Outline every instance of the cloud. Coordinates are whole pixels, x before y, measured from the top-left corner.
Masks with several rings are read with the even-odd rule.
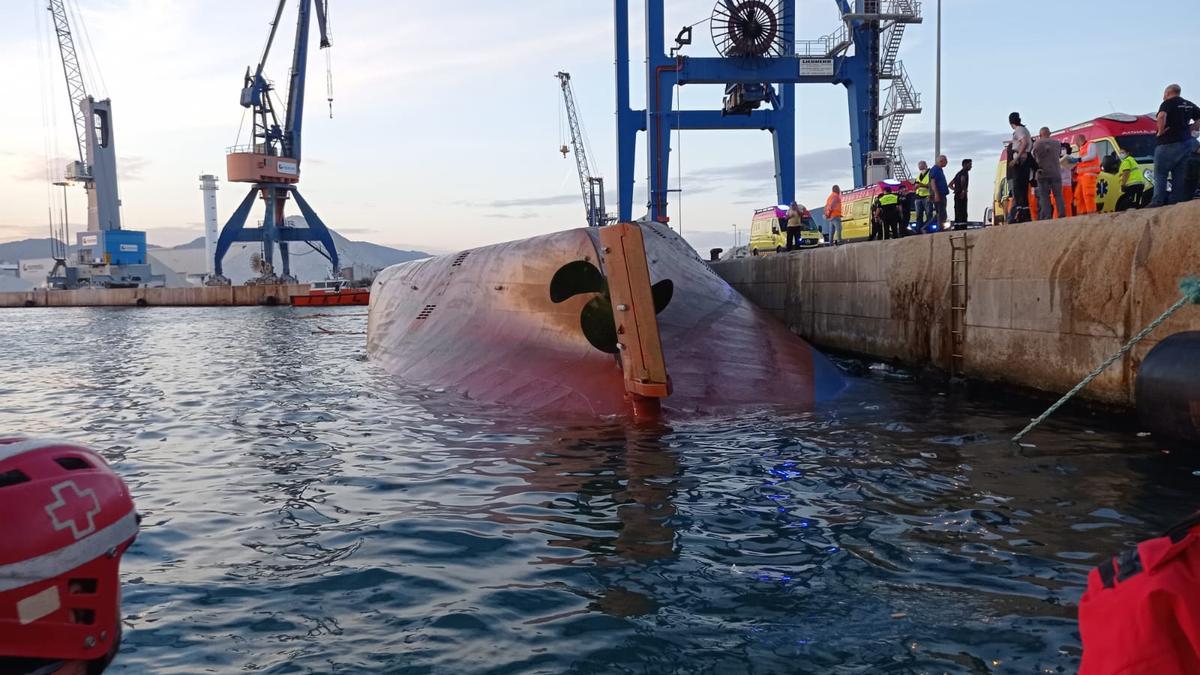
[[[1010,138],[1011,133],[977,130],[943,132],[942,136],[943,146],[942,151],[951,161],[951,165],[957,164],[962,158],[971,158],[978,162],[981,157],[990,157],[994,159],[999,158],[1002,142]],[[906,136],[902,136],[901,141],[912,140],[911,146],[917,146],[918,142]],[[923,140],[928,143],[930,139],[926,136]]]
[[[47,225],[26,225],[0,224],[0,241],[5,242],[26,239],[31,239],[44,238],[49,236],[49,230]],[[80,226],[76,224],[72,224],[72,232],[75,232]]]
[[[200,237],[204,237],[203,224],[199,222],[190,222],[183,226],[154,226],[138,227],[134,225],[124,225],[136,229],[141,229],[145,231],[149,242],[156,245],[169,247],[191,242]]]
[[[754,181],[763,187],[739,189],[736,194],[740,196],[751,197],[764,191],[773,191],[775,169],[773,159],[745,163],[694,170],[684,178],[685,188],[691,192],[715,189],[724,181]],[[821,186],[850,177],[852,169],[852,155],[849,147],[817,150],[796,155],[797,188],[801,189]],[[981,130],[943,131],[943,153],[952,159],[952,164],[964,157],[978,158],[990,154],[998,154],[1000,145],[1009,134]],[[929,143],[929,134],[908,134],[901,136],[901,147],[917,148]],[[914,165],[921,155],[909,150],[905,157]],[[689,185],[689,181],[699,181],[701,186]]]
[[[136,181],[142,179],[144,169],[152,163],[148,158],[137,156],[124,156],[118,158],[118,173],[119,179]]]
[[[581,200],[581,196],[576,194],[567,194],[547,197],[531,197],[495,200],[483,203],[476,203],[464,202],[464,205],[473,206],[484,206],[490,208],[502,208],[544,206],[555,206],[573,204]]]
[[[15,170],[12,176],[14,180],[25,182],[43,182],[61,180],[67,165],[76,160],[78,156],[57,156],[50,158],[48,168],[46,158],[38,156],[27,155],[21,163],[21,168]],[[144,169],[152,163],[149,159],[141,156],[118,156],[118,176],[120,180],[128,180],[135,181],[143,179]]]
[[[11,175],[15,181],[44,183],[48,181],[61,180],[66,165],[78,158],[74,156],[54,156],[47,161],[43,156],[35,156],[26,154],[20,163],[19,168],[15,168]]]
[[[848,175],[851,170],[851,150],[847,147],[820,150],[796,155],[797,187],[806,187],[828,182],[831,178],[835,180]],[[688,185],[688,181],[700,181],[706,190],[717,189],[719,183],[727,181],[754,181],[762,184],[764,190],[773,190],[775,170],[773,159],[739,164],[706,168],[693,171],[685,177],[684,184],[689,191],[696,192],[698,187]],[[752,196],[749,189],[738,192],[744,196]]]
[[[485,214],[485,218],[508,219],[533,219],[538,217],[537,213],[530,211],[525,211],[518,214],[514,214],[498,212]]]

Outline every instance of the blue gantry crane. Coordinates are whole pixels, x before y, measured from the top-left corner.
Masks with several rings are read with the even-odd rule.
[[[328,31],[328,0],[299,0],[297,24],[286,104],[281,121],[273,100],[274,84],[262,74],[288,0],[279,0],[260,62],[254,70],[247,69],[239,103],[251,112],[253,127],[250,144],[229,148],[227,152],[227,173],[229,181],[254,183],[249,192],[221,230],[214,253],[215,283],[230,283],[223,275],[222,260],[234,242],[261,242],[263,251],[259,282],[292,281],[288,245],[292,242],[320,243],[325,251],[312,246],[328,258],[334,277],[338,271],[338,254],[330,231],[300,194],[296,186],[300,176],[301,146],[311,15],[315,12],[320,35],[319,47],[323,49],[330,47]],[[305,227],[291,227],[284,218],[284,206],[289,197],[294,198],[305,222]],[[255,199],[259,195],[265,202],[265,214],[261,227],[244,227]],[[282,275],[274,273],[274,249],[279,246]]]
[[[900,178],[908,174],[898,144],[902,116],[920,111],[920,100],[897,57],[905,25],[921,22],[920,3],[913,0],[835,0],[843,23],[839,30],[820,39],[797,42],[795,30],[795,0],[717,0],[709,24],[718,57],[690,57],[676,53],[691,41],[691,27],[680,30],[670,55],[665,52],[664,0],[645,0],[646,60],[646,109],[634,110],[630,104],[629,53],[629,0],[614,0],[618,173],[618,216],[621,221],[631,220],[637,133],[647,132],[647,218],[666,223],[671,130],[755,129],[771,131],[773,137],[777,199],[782,204],[793,200],[795,187],[795,85],[809,83],[841,84],[847,88],[854,179],[857,187],[869,181],[869,168],[876,166]],[[672,110],[673,87],[691,84],[724,84],[727,92],[720,110]],[[881,112],[880,80],[893,82]]]

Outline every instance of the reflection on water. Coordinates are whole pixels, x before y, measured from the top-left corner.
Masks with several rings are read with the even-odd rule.
[[[1038,404],[920,386],[899,374],[867,371],[839,404],[810,413],[687,420],[645,428],[526,419],[394,382],[364,359],[362,308],[307,313],[285,308],[243,309],[25,310],[0,314],[4,354],[0,430],[65,436],[99,448],[131,483],[145,529],[124,563],[127,640],[115,672],[651,672],[930,672],[1073,671],[1079,660],[1073,612],[1088,570],[1104,554],[1151,535],[1199,504],[1197,458],[1168,453],[1105,417],[1054,417],[1025,449],[1000,442],[1025,423]]]

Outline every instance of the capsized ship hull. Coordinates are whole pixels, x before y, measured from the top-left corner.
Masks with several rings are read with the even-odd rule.
[[[600,293],[588,292],[551,299],[551,284],[563,266],[582,260],[605,269],[605,251],[596,228],[581,228],[395,265],[378,274],[371,291],[368,334],[368,356],[405,381],[459,393],[471,399],[544,413],[616,415],[631,411],[619,358],[594,346],[581,324]],[[662,401],[666,411],[711,412],[771,406],[805,409],[839,394],[845,384],[836,367],[778,321],[753,305],[717,276],[683,239],[663,225],[642,223],[640,227],[654,290],[666,279],[674,290],[656,321],[672,393]]]

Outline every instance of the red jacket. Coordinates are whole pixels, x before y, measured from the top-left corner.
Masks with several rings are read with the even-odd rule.
[[[1174,528],[1166,536],[1146,541],[1099,566],[1089,574],[1088,587],[1079,605],[1079,622],[1084,651],[1080,673],[1086,675],[1192,675],[1200,673],[1200,513]]]

